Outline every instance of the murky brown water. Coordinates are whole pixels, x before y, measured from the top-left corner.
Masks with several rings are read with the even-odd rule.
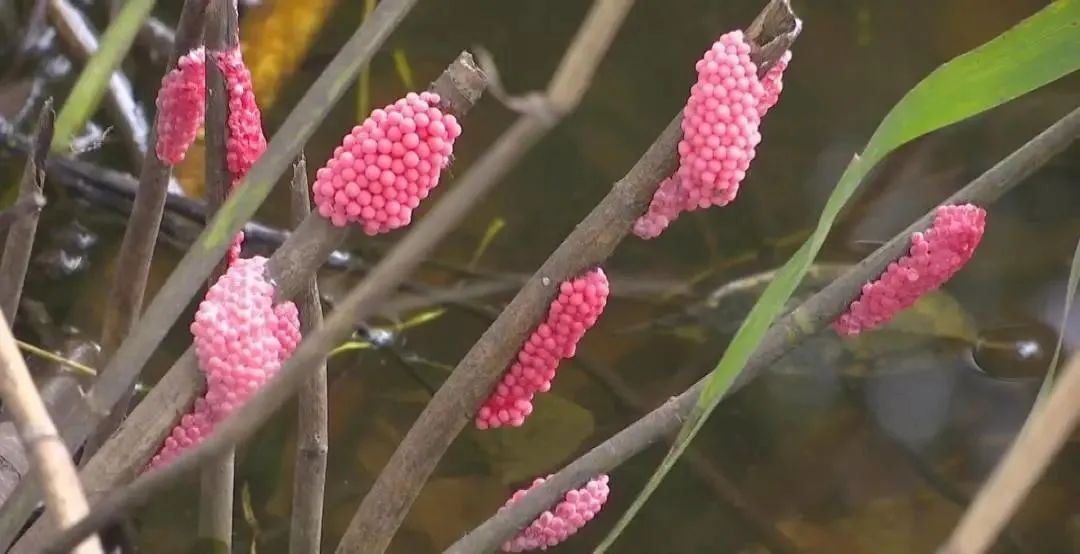
[[[845,346],[825,332],[722,406],[696,442],[697,459],[680,463],[618,544],[616,552],[758,552],[763,528],[771,526],[807,552],[919,553],[932,551],[949,530],[1026,415],[1057,335],[1069,259],[1080,232],[1079,148],[1074,146],[992,207],[986,236],[975,258],[913,327]],[[436,552],[481,521],[533,476],[551,472],[638,417],[635,404],[654,406],[710,370],[754,295],[733,295],[715,309],[704,304],[711,290],[780,265],[801,241],[840,172],[894,102],[937,65],[989,39],[1045,4],[1037,1],[887,0],[877,2],[795,2],[806,26],[785,79],[785,96],[764,122],[765,139],[740,198],[732,206],[681,220],[658,241],[627,240],[606,266],[618,295],[526,426],[518,430],[463,433],[428,485],[393,544],[394,553]],[[600,69],[581,107],[538,146],[450,238],[416,280],[441,286],[531,272],[638,157],[685,100],[695,59],[722,32],[749,22],[761,3],[640,0]],[[443,317],[398,335],[395,349],[344,354],[331,361],[331,451],[326,511],[326,545],[334,546],[364,493],[440,380],[489,324],[482,310],[450,306]],[[852,262],[1076,105],[1080,83],[1074,76],[986,114],[918,141],[889,158],[866,184],[832,236],[821,259],[836,263]],[[371,100],[381,106],[404,93],[389,52],[402,48],[418,83],[429,81],[459,50],[478,44],[492,51],[511,92],[543,87],[585,10],[585,1],[421,3],[372,65]],[[47,210],[27,295],[43,302],[56,323],[96,337],[122,222],[107,211],[57,197]],[[237,507],[248,490],[254,520],[236,516],[236,551],[286,552],[295,411],[291,405],[238,454]],[[1000,547],[1002,552],[1080,553],[1080,449],[1075,435],[1028,499]],[[146,552],[184,552],[192,547],[197,487],[187,485],[148,507],[135,520]],[[341,2],[298,73],[289,80],[266,119],[270,133],[360,20],[362,2]],[[558,551],[587,552],[632,500],[665,450],[655,447],[612,474],[613,497],[600,518]],[[460,175],[514,117],[490,98],[469,116],[452,171]],[[306,151],[311,164],[318,166],[357,117],[355,88],[332,111]],[[506,222],[469,277],[446,267],[464,268],[495,218]],[[148,370],[158,376],[185,346],[184,322]],[[373,261],[403,234],[372,240],[354,236],[349,247]],[[182,253],[168,244],[160,249],[152,280],[158,285]],[[333,296],[357,281],[357,274],[323,271],[324,291]],[[263,222],[283,225],[287,203],[282,189],[261,212]],[[130,170],[118,141],[87,157]],[[139,98],[151,102],[156,69],[138,67]],[[468,299],[473,308],[498,307],[509,298],[507,294]],[[1080,342],[1080,324],[1066,330],[1067,352]],[[14,184],[19,166],[4,159],[5,182]],[[416,315],[411,310],[371,323],[384,325]],[[60,77],[50,87],[60,95],[71,80]],[[19,324],[28,339],[43,340],[30,326]],[[89,231],[71,233],[74,220]]]

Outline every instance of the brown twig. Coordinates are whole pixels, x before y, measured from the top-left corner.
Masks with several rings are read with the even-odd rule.
[[[328,407],[326,366],[324,358],[318,362],[313,372],[300,389],[298,403],[297,448],[293,484],[293,495],[289,550],[291,554],[316,554],[320,552],[323,506],[328,450]],[[298,299],[302,334],[306,336],[322,326],[323,314],[316,279],[312,277]],[[291,212],[294,225],[302,222],[311,212],[305,160],[302,155],[295,165],[291,187]]]
[[[6,319],[0,316],[0,396],[18,426],[21,438],[36,470],[36,476],[44,491],[47,513],[57,527],[63,529],[88,514],[88,505],[84,495],[70,454],[60,438],[21,355]],[[103,548],[95,535],[71,545],[71,551],[80,554],[100,554]]]
[[[119,130],[134,164],[138,164],[147,153],[149,132],[147,124],[135,101],[131,83],[121,70],[117,69],[110,76],[106,96],[106,107]],[[49,14],[61,37],[82,61],[87,61],[98,48],[97,34],[80,11],[73,6],[66,0],[46,0]]]
[[[491,383],[480,376],[455,371],[438,391],[386,465],[354,515],[337,549],[338,553],[351,552],[379,553],[384,552],[420,490],[453,440],[482,400],[477,383],[487,391]],[[564,116],[575,108],[589,85],[591,78],[633,4],[633,0],[595,0],[555,73],[544,95],[536,94],[516,101],[523,107],[524,113],[467,174],[454,193],[478,182],[479,193],[501,177],[517,159]],[[525,337],[511,332],[493,342],[520,344]],[[554,288],[543,286],[540,294],[549,300]],[[393,261],[400,250],[394,250],[381,266]],[[502,316],[516,317],[512,304]]]
[[[987,551],[1032,488],[1068,439],[1071,432],[1080,419],[1080,355],[1074,355],[1043,404],[1038,402],[1006,454],[982,487],[945,544],[938,550],[938,554],[980,554]]]
[[[82,476],[92,502],[118,485],[131,481],[159,447],[165,436],[203,387],[203,380],[198,373],[193,349],[189,348],[143,400],[100,452],[89,461],[83,471]],[[310,214],[298,230],[291,235],[268,263],[269,278],[277,284],[278,296],[285,300],[299,293],[306,281],[311,279],[323,258],[312,258],[312,251],[320,251],[324,257],[342,237],[343,233],[317,214]],[[487,87],[487,80],[473,62],[468,52],[463,52],[429,88],[444,97],[444,108],[458,115],[459,119],[466,115]],[[36,524],[16,546],[22,548],[21,552],[39,552],[47,539],[47,528]],[[434,210],[425,220],[431,219],[438,210]],[[321,242],[312,238],[325,237]]]
[[[38,119],[32,150],[28,156],[20,182],[19,195],[15,205],[8,212],[15,218],[8,232],[0,264],[0,309],[8,321],[14,321],[18,308],[34,241],[41,207],[44,203],[43,189],[45,180],[46,159],[52,139],[55,114],[52,108],[52,100],[48,99],[44,104]]]
[[[706,377],[571,463],[510,507],[499,512],[448,549],[448,553],[462,554],[488,551],[501,543],[558,500],[567,491],[595,476],[610,470],[662,438],[676,431],[695,406],[706,381]],[[756,374],[810,336],[824,328],[860,294],[862,284],[879,276],[889,263],[908,251],[911,233],[928,228],[935,214],[931,211],[774,324],[746,365],[728,394],[731,394],[752,380]],[[1071,143],[1080,133],[1080,108],[1067,115],[950,197],[942,204],[973,203],[986,206],[1017,185]],[[580,242],[571,251],[581,249]]]
[[[206,142],[205,175],[207,199],[207,216],[214,217],[225,200],[233,178],[227,164],[227,123],[229,109],[225,78],[218,64],[214,62],[216,53],[238,47],[238,18],[235,0],[209,0],[204,37],[206,52],[206,105],[205,130]],[[214,461],[202,468],[198,526],[199,538],[208,540],[225,554],[232,551],[235,450],[230,449]],[[226,270],[227,260],[222,259],[206,281],[210,287]]]
[[[101,343],[105,360],[111,358],[124,339],[134,328],[140,314],[154,251],[168,193],[167,184],[172,169],[156,156],[157,132],[157,117],[149,136],[133,207],[120,247],[104,320]],[[206,2],[202,0],[185,0],[177,28],[177,37],[170,61],[165,70],[169,71],[176,65],[178,58],[197,46],[201,41]],[[121,422],[127,411],[133,389],[128,386],[86,446],[84,456],[91,456]],[[107,377],[109,372],[106,367],[101,376]]]

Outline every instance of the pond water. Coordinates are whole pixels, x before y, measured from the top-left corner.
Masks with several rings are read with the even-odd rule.
[[[1026,416],[1060,332],[1068,354],[1080,343],[1080,317],[1063,330],[1060,321],[1069,261],[1080,232],[1080,147],[1074,145],[991,207],[986,235],[973,261],[905,324],[848,345],[824,331],[722,405],[684,458],[616,545],[614,552],[759,552],[781,540],[792,552],[929,553],[943,540]],[[711,370],[759,288],[745,280],[781,265],[802,241],[844,166],[902,94],[939,64],[988,40],[1047,3],[1033,0],[882,0],[793,3],[804,22],[780,103],[766,117],[757,158],[735,204],[682,218],[657,241],[626,240],[606,266],[615,295],[604,314],[522,429],[463,433],[432,477],[390,549],[398,553],[438,552],[481,521],[535,476],[553,472]],[[530,274],[632,165],[686,99],[695,61],[718,35],[749,23],[762,2],[638,1],[579,108],[538,146],[442,245],[412,281],[443,289],[463,285],[456,302],[421,324],[393,334],[390,347],[344,353],[330,360],[330,455],[325,518],[325,548],[332,550],[369,486],[437,386],[516,289],[470,292]],[[1080,80],[1073,76],[990,112],[917,141],[890,157],[869,179],[830,237],[820,262],[850,264],[1071,109],[1080,97]],[[461,50],[478,44],[492,52],[511,93],[543,88],[587,7],[587,1],[455,2],[421,2],[372,63],[368,90],[371,106],[385,105],[406,92],[394,56],[403,54],[412,77],[422,88]],[[124,218],[52,183],[25,296],[41,305],[49,322],[17,321],[19,336],[56,348],[61,337],[97,337]],[[265,553],[287,551],[296,407],[291,404],[238,453],[235,550]],[[1074,434],[997,545],[1000,552],[1080,553],[1080,434]],[[193,552],[198,488],[194,480],[143,509],[134,519],[143,552]],[[341,1],[264,118],[269,136],[359,22],[364,3]],[[589,552],[630,504],[666,449],[655,446],[612,473],[612,498],[598,519],[557,551]],[[0,114],[11,119],[36,74],[50,93],[63,97],[72,82],[70,63],[47,44],[40,58],[0,82]],[[515,117],[489,96],[468,117],[446,189]],[[322,124],[306,151],[313,172],[357,120],[358,88],[353,86]],[[441,307],[402,292],[370,326],[390,327]],[[129,59],[139,101],[150,108],[160,68],[141,53]],[[187,345],[188,313],[147,369],[147,387]],[[404,232],[371,239],[354,234],[347,247],[357,262],[375,262]],[[183,253],[182,235],[159,246],[150,286],[158,287]],[[121,141],[107,135],[103,147],[82,157],[126,172],[132,170]],[[322,270],[321,285],[331,301],[357,282],[363,271]],[[258,215],[265,224],[285,226],[288,203],[282,186]],[[1,168],[9,201],[22,160],[4,152]],[[738,280],[747,287],[712,303],[712,292]],[[199,189],[198,172],[180,170],[188,190]],[[100,24],[104,3],[83,2]],[[176,21],[174,5],[157,10],[163,21]],[[264,0],[263,11],[294,0]]]

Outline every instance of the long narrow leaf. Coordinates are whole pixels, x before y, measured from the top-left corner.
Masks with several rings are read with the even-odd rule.
[[[825,240],[836,217],[867,174],[885,155],[911,140],[985,111],[1055,80],[1080,68],[1080,0],[1059,0],[987,43],[939,67],[904,96],[885,117],[869,141],[861,157],[856,156],[846,169],[826,203],[814,233],[777,273],[746,318],[711,375],[694,410],[681,429],[675,443],[632,505],[597,549],[603,553],[634,517],[676,462],[730,387],[809,268]]]
[[[84,126],[99,105],[113,73],[129,50],[133,41],[155,4],[155,0],[128,0],[101,37],[98,48],[92,55],[80,75],[56,119],[54,139],[52,145],[53,151],[61,151],[69,145],[72,139]]]

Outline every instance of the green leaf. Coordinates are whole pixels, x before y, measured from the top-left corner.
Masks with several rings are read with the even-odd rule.
[[[1069,274],[1060,327],[1054,351],[1046,375],[1038,393],[1035,406],[1040,406],[1052,389],[1054,378],[1058,364],[1063,341],[1077,286],[1080,281],[1080,242],[1078,242],[1073,256]]]
[[[637,498],[595,552],[604,552],[611,545],[668,473],[728,390],[813,262],[839,212],[868,173],[885,155],[915,138],[983,112],[1055,80],[1080,68],[1080,0],[1059,0],[987,43],[939,67],[904,96],[885,117],[869,141],[862,156],[856,156],[846,169],[826,203],[813,234],[777,273],[748,315],[710,376],[695,408],[682,427],[674,445]]]
[[[97,49],[88,61],[56,119],[52,150],[59,152],[67,148],[73,138],[84,126],[99,105],[113,73],[129,50],[133,41],[155,4],[155,0],[128,0],[102,36]]]

